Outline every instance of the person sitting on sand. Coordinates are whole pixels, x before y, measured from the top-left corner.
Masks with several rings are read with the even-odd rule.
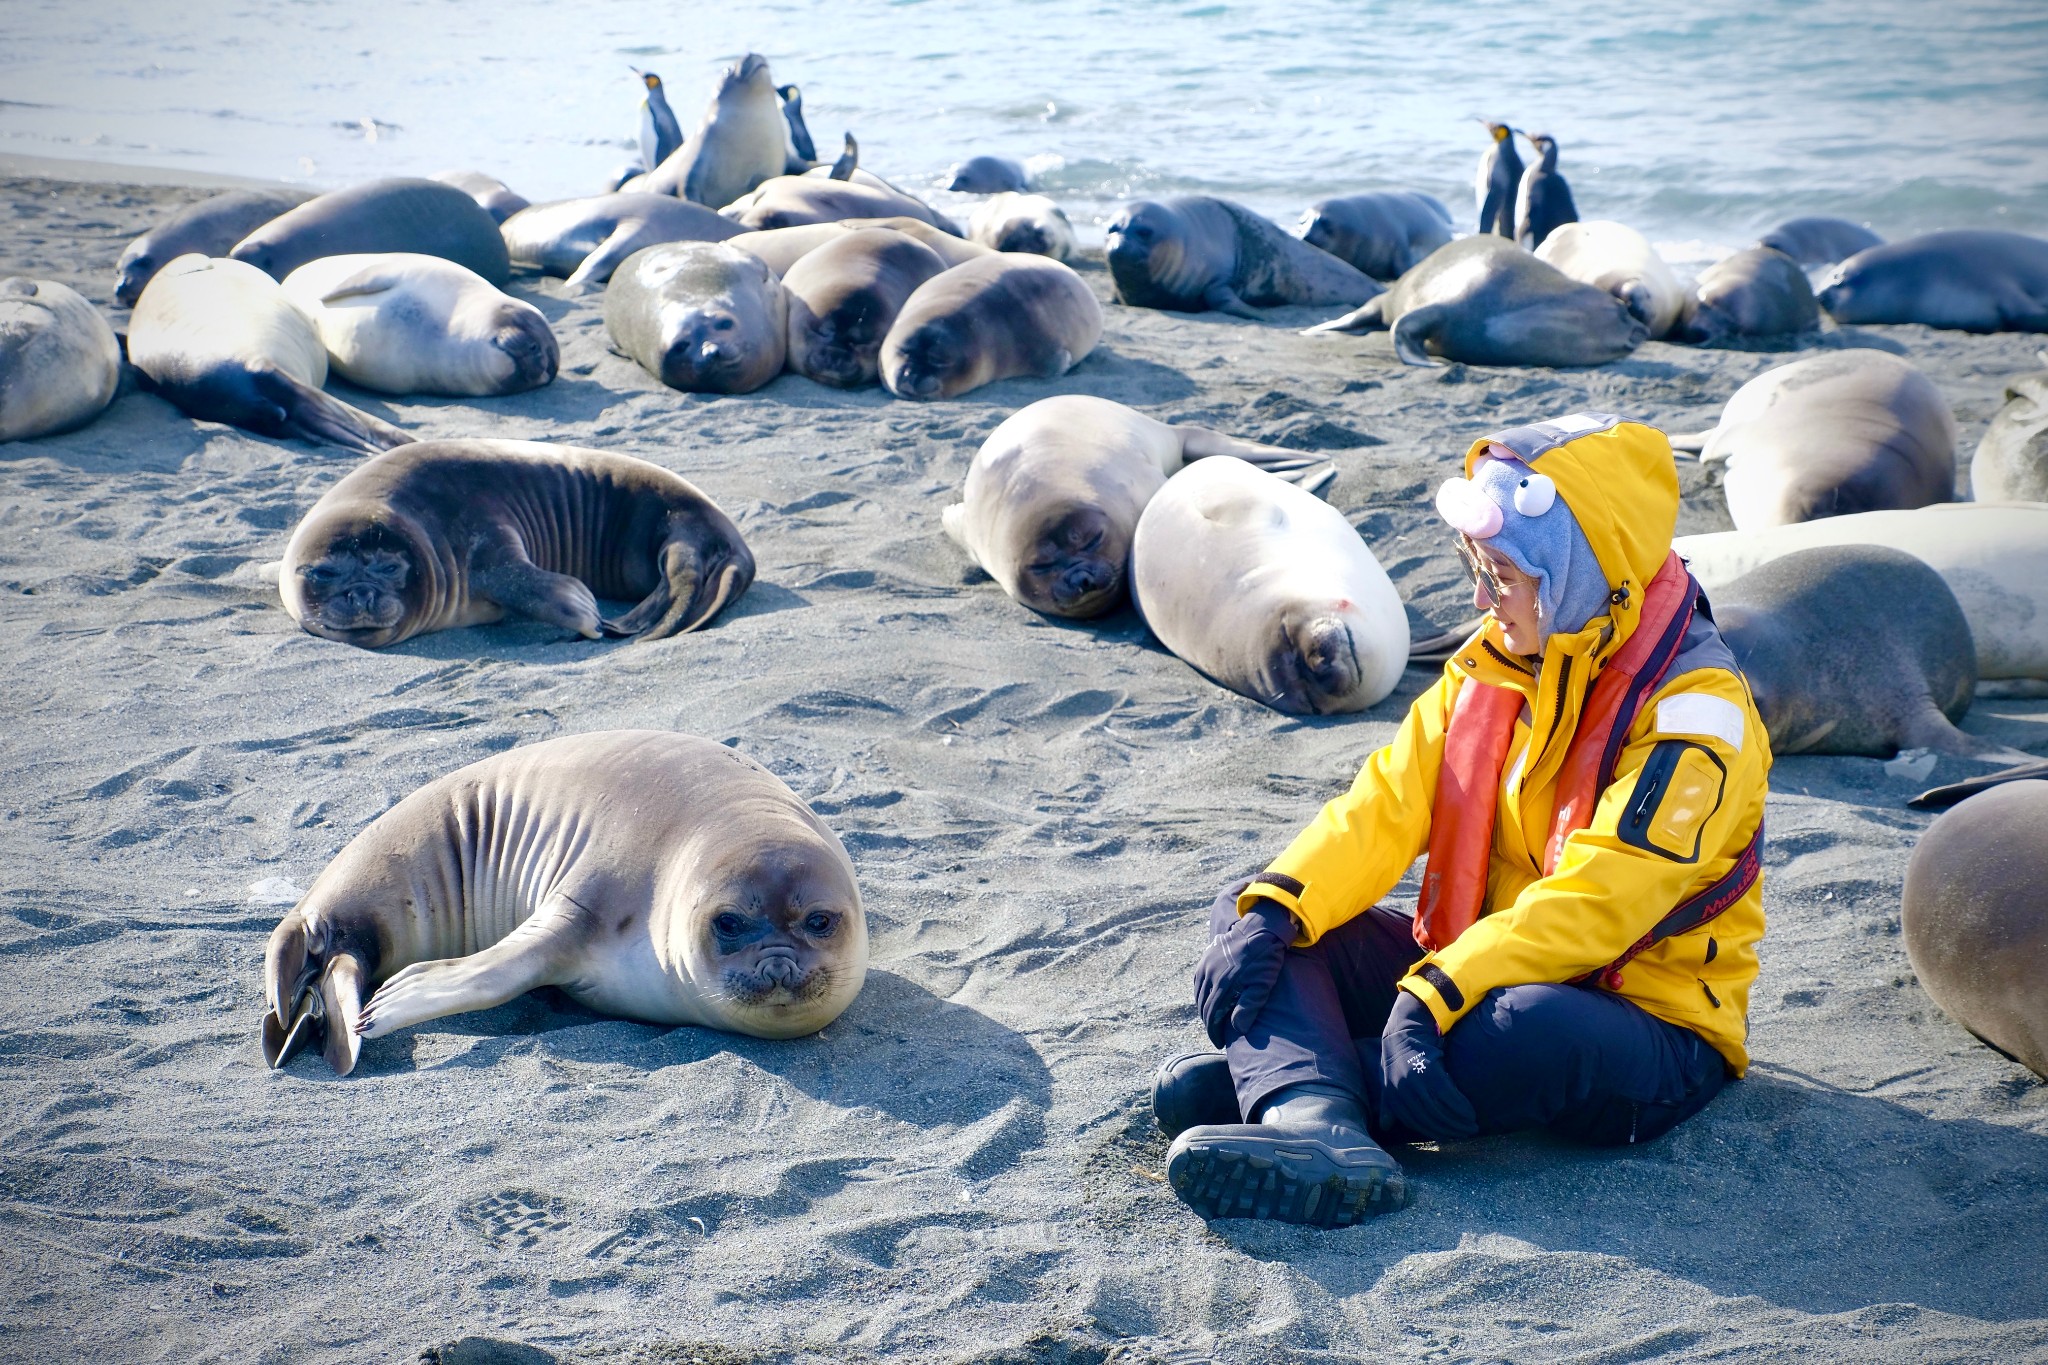
[[[1203,1218],[1255,1217],[1332,1227],[1402,1204],[1406,1185],[1388,1146],[1541,1129],[1590,1145],[1649,1142],[1695,1113],[1746,1066],[1746,1006],[1764,926],[1759,872],[1770,747],[1744,680],[1672,542],[1679,494],[1668,438],[1652,427],[1603,414],[1579,414],[1479,439],[1436,498],[1489,615],[1409,710],[1396,735],[1265,871],[1228,886],[1215,902],[1194,983],[1198,1011],[1218,1052],[1179,1057],[1159,1069],[1152,1098],[1160,1127],[1171,1136],[1168,1183]],[[1419,901],[1413,918],[1379,903],[1425,851]]]

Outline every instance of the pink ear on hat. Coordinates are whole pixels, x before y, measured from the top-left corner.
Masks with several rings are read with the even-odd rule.
[[[1486,539],[1498,533],[1503,525],[1502,509],[1466,478],[1454,477],[1444,483],[1437,494],[1436,503],[1440,516],[1455,529],[1473,540]]]

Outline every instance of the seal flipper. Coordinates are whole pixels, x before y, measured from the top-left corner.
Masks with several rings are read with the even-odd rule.
[[[1465,627],[1412,641],[1408,656],[1409,666],[1435,667],[1443,665],[1470,639],[1483,623],[1483,618]]]
[[[640,239],[641,224],[637,220],[620,223],[604,241],[597,246],[565,280],[565,290],[572,294],[584,293],[608,281],[615,268],[643,244]]]
[[[277,370],[252,371],[258,393],[281,411],[280,433],[319,443],[331,444],[372,454],[415,441],[412,435]]]
[[[1900,749],[1918,748],[1965,757],[2026,762],[2034,756],[1968,734],[1952,723],[1930,698],[1923,698],[1920,709],[1904,722],[1899,740]]]
[[[360,1047],[359,1039],[383,1036],[405,1027],[458,1013],[493,1008],[540,986],[561,983],[580,954],[589,915],[568,895],[557,890],[505,938],[470,956],[410,964],[383,983],[345,1030],[350,1048]],[[330,1022],[330,1040],[342,1030],[337,1019]]]
[[[509,612],[563,628],[589,639],[600,639],[602,623],[596,599],[588,585],[571,576],[552,572],[535,565],[518,545],[503,544],[481,549],[472,556],[468,577],[473,591]]]
[[[1393,326],[1391,336],[1395,353],[1406,364],[1424,367],[1438,367],[1443,363],[1428,354],[1424,344],[1429,334],[1445,311],[1442,305],[1431,304],[1405,313]]]
[[[1337,477],[1337,468],[1334,463],[1299,451],[1241,440],[1200,426],[1172,424],[1174,432],[1181,438],[1183,461],[1222,455],[1238,458],[1320,497],[1325,496]]]
[[[1302,330],[1302,335],[1336,332],[1359,334],[1372,332],[1385,329],[1387,325],[1383,316],[1383,306],[1386,295],[1382,294],[1368,301],[1353,311],[1337,318]]]
[[[337,1075],[345,1076],[351,1073],[360,1055],[359,1022],[363,1007],[365,976],[361,964],[353,954],[342,951],[331,959],[320,981],[319,992],[325,1019],[324,1057]]]
[[[967,541],[964,518],[965,514],[965,503],[956,503],[943,508],[941,515],[942,527],[946,535],[961,549],[971,554],[972,550]]]
[[[686,536],[668,541],[661,550],[661,583],[625,616],[605,624],[608,632],[651,640],[694,631],[710,621],[751,584],[754,570],[751,556],[720,557],[707,566],[700,565],[699,551]]]
[[[1262,314],[1246,302],[1226,283],[1219,281],[1210,285],[1203,293],[1203,302],[1208,309],[1252,320],[1261,320]]]
[[[1698,432],[1685,434],[1673,434],[1668,437],[1670,446],[1675,453],[1690,453],[1698,455],[1704,460],[1704,451],[1718,428],[1709,428]]]
[[[1930,789],[1911,799],[1907,804],[1914,809],[1945,809],[1971,796],[2007,782],[2027,780],[2048,780],[2048,760],[2036,760],[1983,776]]]

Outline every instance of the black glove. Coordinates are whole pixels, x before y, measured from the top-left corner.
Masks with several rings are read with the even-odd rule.
[[[1396,1001],[1382,1035],[1381,1054],[1382,1089],[1380,1103],[1382,1124],[1399,1127],[1426,1139],[1460,1139],[1478,1136],[1477,1117],[1469,1099],[1458,1087],[1443,1062],[1443,1036],[1429,1008],[1416,994],[1397,990]]]
[[[1199,960],[1195,972],[1195,1002],[1211,1043],[1219,1048],[1226,1045],[1226,1022],[1240,1034],[1247,1032],[1268,1001],[1281,970],[1286,950],[1297,934],[1292,914],[1274,901],[1260,897],[1222,934],[1211,939]]]

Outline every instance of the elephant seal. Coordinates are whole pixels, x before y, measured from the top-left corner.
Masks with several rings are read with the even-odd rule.
[[[1698,449],[1702,462],[1727,461],[1724,491],[1735,527],[1746,530],[1874,510],[1916,508],[1954,498],[1958,426],[1941,391],[1912,364],[1881,350],[1847,349],[1817,355],[1768,370],[1745,384],[1729,399],[1713,431],[1673,438],[1674,450]]]
[[[1574,280],[1500,236],[1482,234],[1444,246],[1406,274],[1386,292],[1350,314],[1305,331],[1369,332],[1390,328],[1396,355],[1410,365],[1430,365],[1432,353],[1457,362],[1487,365],[1581,366],[1602,364],[1630,354],[1646,337],[1648,328],[1611,294]]]
[[[819,382],[849,389],[877,381],[879,352],[904,303],[921,284],[947,269],[947,263],[917,239],[889,229],[866,229],[846,233],[802,257],[782,278],[787,295],[788,369]]]
[[[1106,231],[1106,256],[1119,301],[1132,306],[1192,312],[1212,310],[1257,319],[1256,308],[1295,304],[1358,305],[1380,293],[1380,285],[1348,263],[1288,234],[1266,219],[1230,201],[1204,196],[1185,196],[1159,202],[1137,201],[1124,205]]]
[[[614,276],[604,298],[604,322],[615,345],[670,387],[691,392],[742,393],[760,388],[780,374],[786,361],[789,323],[787,295],[780,281],[757,256],[720,243],[672,243],[643,249],[627,259]]]
[[[1785,220],[1759,239],[1757,245],[1780,251],[1802,267],[1831,265],[1870,247],[1881,245],[1884,239],[1865,227],[1843,219],[1823,216],[1807,216]]]
[[[1100,338],[1103,322],[1101,307],[1086,283],[1066,265],[1040,256],[996,252],[945,271],[920,285],[905,302],[883,344],[878,367],[885,386],[898,397],[924,400],[955,397],[989,382],[1019,376],[1058,378],[1090,353]]]
[[[1979,502],[2031,501],[2048,503],[2048,372],[2020,377],[2005,388],[2005,405],[1994,416],[1978,446],[1970,471],[1972,495]]]
[[[1390,694],[1406,666],[1410,640],[1406,612],[1390,580],[1365,542],[1340,512],[1301,488],[1227,455],[1197,460],[1169,479],[1146,505],[1133,534],[1129,574],[1133,602],[1155,636],[1173,653],[1224,687],[1288,714],[1334,714],[1366,710]]]
[[[969,239],[999,251],[1038,254],[1064,262],[1072,258],[1077,246],[1071,223],[1064,211],[1051,199],[1042,195],[1007,192],[997,194],[976,209],[970,220]]]
[[[1514,240],[1533,251],[1543,245],[1557,228],[1579,221],[1579,215],[1568,183],[1557,169],[1558,145],[1549,134],[1539,133],[1528,137],[1538,154],[1538,160],[1524,172],[1519,187]]]
[[[868,935],[853,868],[839,840],[789,788],[759,764],[712,740],[664,731],[614,730],[568,736],[508,750],[426,784],[371,823],[332,860],[269,937],[265,966],[264,1057],[275,1068],[315,1039],[336,1074],[350,1073],[364,1041],[451,1014],[494,1007],[540,986],[553,985],[593,1011],[657,1024],[702,1026],[774,1040],[813,1034],[839,1016],[865,982]]]
[[[1821,545],[1874,544],[1906,551],[1935,569],[1953,592],[1971,628],[1980,680],[2048,679],[2048,504],[1948,503],[1904,511],[1875,511],[1769,528],[1677,537],[1673,545],[1689,562],[1694,576],[1710,594],[1761,564],[1798,550]]]
[[[195,418],[226,423],[272,436],[289,436],[373,453],[413,440],[409,434],[322,392],[329,358],[310,322],[286,297],[281,286],[257,267],[237,260],[205,258],[192,253],[168,264],[153,278],[138,301],[130,323],[127,354],[153,390]]]
[[[1028,177],[1023,166],[1016,161],[992,155],[979,155],[955,164],[950,173],[948,191],[979,194],[1022,193],[1029,191]]]
[[[284,295],[308,317],[328,354],[331,370],[361,387],[392,394],[501,395],[526,391],[553,381],[559,367],[559,345],[544,315],[530,303],[510,297],[464,267],[437,257],[405,253],[324,257],[298,268],[283,281]]]
[[[1488,122],[1487,127],[1491,142],[1477,166],[1474,183],[1475,204],[1478,212],[1478,232],[1514,240],[1516,235],[1516,203],[1525,170],[1512,141],[1517,130],[1505,124]]]
[[[228,252],[232,258],[254,266],[280,281],[299,266],[325,255],[412,252],[452,259],[499,287],[509,282],[511,264],[497,220],[465,191],[427,179],[395,178],[376,180],[318,196],[252,231]]]
[[[1709,267],[1696,281],[1685,316],[1670,334],[1673,339],[1697,344],[1712,343],[1732,337],[1775,336],[1816,331],[1820,324],[1818,304],[1805,274],[1789,256],[1767,247],[1753,247],[1736,253]]]
[[[1865,249],[1841,262],[1821,283],[1820,304],[1836,321],[1846,324],[1915,323],[1937,328],[1983,333],[1999,331],[2048,332],[2048,241],[2016,232],[1989,230],[1963,230],[1930,233]]]
[[[607,282],[623,260],[646,247],[669,242],[720,242],[738,234],[740,229],[704,206],[663,194],[614,193],[530,207],[507,220],[502,230],[514,265],[565,278],[565,289],[572,294],[586,293]]]
[[[720,211],[741,230],[759,230],[824,223],[845,219],[864,219],[903,216],[919,219],[955,236],[962,236],[957,224],[922,201],[873,178],[835,179],[828,175],[808,174],[772,178]]]
[[[125,249],[118,263],[113,300],[117,305],[132,308],[155,273],[172,260],[187,253],[222,258],[245,236],[314,197],[312,191],[282,189],[258,191],[230,191],[193,204],[139,236]]]
[[[1979,1040],[2042,1077],[2048,1078],[2048,928],[2048,842],[2040,834],[2048,824],[2048,781],[2016,781],[1971,797],[1936,819],[1921,837],[1908,864],[1903,887],[1901,924],[1909,961],[1933,1002]]]
[[[17,276],[0,279],[0,443],[56,434],[89,423],[112,402],[119,385],[121,358],[119,345],[111,326],[91,303],[61,283]]]
[[[285,609],[311,634],[365,648],[382,648],[427,632],[526,616],[595,640],[602,634],[657,639],[698,629],[747,590],[755,564],[737,529],[713,501],[678,474],[631,457],[576,447],[493,439],[423,441],[366,461],[326,492],[302,519],[288,543],[278,582]],[[596,598],[638,602],[618,619],[601,618]]]
[[[726,240],[727,244],[747,251],[761,258],[777,275],[783,276],[808,253],[861,229],[887,228],[914,238],[939,255],[948,267],[992,253],[992,248],[946,233],[922,220],[899,216],[886,218],[837,220],[823,223],[742,232]]]
[[[750,52],[727,68],[702,120],[681,147],[646,174],[625,183],[624,191],[676,195],[717,211],[786,171],[789,128],[766,58]]]
[[[1665,337],[1687,311],[1687,289],[1641,233],[1619,222],[1598,220],[1573,222],[1553,228],[1535,252],[1536,258],[1553,266],[1570,278],[1612,294],[1647,328],[1650,340]]]
[[[1045,615],[1078,619],[1102,616],[1125,601],[1132,537],[1146,503],[1189,462],[1205,457],[1232,456],[1318,493],[1335,480],[1335,466],[1300,452],[1243,441],[1198,426],[1162,423],[1114,401],[1082,395],[1061,395],[1036,401],[1008,417],[983,443],[968,470],[959,503],[947,507],[941,517],[948,536],[985,569],[1012,599]]]
[[[1392,281],[1454,238],[1450,211],[1435,197],[1418,192],[1394,191],[1364,193],[1320,200],[1305,211],[1293,234],[1309,244],[1335,256],[1377,281]]]
[[[530,201],[510,189],[504,182],[480,172],[465,170],[450,170],[435,174],[431,179],[450,185],[468,194],[501,225],[515,213],[530,207]]]

